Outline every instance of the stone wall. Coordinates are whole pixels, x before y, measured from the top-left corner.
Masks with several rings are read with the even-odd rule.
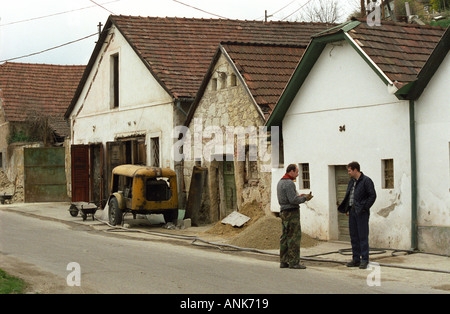
[[[205,223],[213,222],[223,218],[227,214],[224,208],[223,174],[221,158],[225,156],[234,156],[234,162],[237,203],[238,209],[243,207],[246,203],[256,201],[264,212],[270,213],[271,172],[261,172],[261,163],[258,156],[258,161],[249,161],[248,154],[250,137],[246,136],[245,143],[247,154],[245,162],[240,157],[237,161],[238,145],[236,136],[231,133],[233,126],[235,131],[237,127],[253,127],[257,130],[265,124],[263,119],[242,81],[236,75],[232,66],[222,54],[216,63],[212,76],[198,105],[189,126],[191,141],[191,156],[185,157],[184,166],[184,174],[187,193],[190,187],[193,165],[200,165],[207,168],[208,172],[202,206],[200,215]],[[212,149],[212,143],[221,143],[222,149]],[[201,141],[201,154],[194,142]],[[235,141],[227,141],[227,129],[229,138],[235,137]],[[215,156],[218,160],[210,157]]]

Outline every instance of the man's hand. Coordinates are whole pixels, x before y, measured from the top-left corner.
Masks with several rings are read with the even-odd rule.
[[[310,194],[303,194],[299,195],[306,198],[306,201],[308,201],[312,199],[313,197],[312,192],[308,193]]]

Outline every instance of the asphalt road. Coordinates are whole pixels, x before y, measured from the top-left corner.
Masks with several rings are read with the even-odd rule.
[[[146,241],[129,239],[119,236],[108,236],[104,232],[94,231],[86,225],[63,223],[0,210],[0,254],[4,259],[12,258],[26,265],[32,265],[41,271],[53,275],[61,287],[68,287],[67,278],[73,284],[79,278],[79,286],[70,287],[77,293],[89,292],[113,294],[117,293],[210,294],[248,294],[329,293],[427,293],[427,290],[419,291],[395,282],[391,282],[378,286],[369,286],[366,280],[350,275],[342,275],[342,272],[328,271],[326,267],[313,266],[303,270],[280,269],[277,261],[257,258],[243,254],[233,254],[160,240]],[[76,263],[80,268],[68,268],[69,263]],[[79,270],[80,277],[75,272]],[[61,293],[67,293],[66,288]]]

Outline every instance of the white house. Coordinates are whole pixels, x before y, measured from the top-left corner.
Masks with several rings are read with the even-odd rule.
[[[345,166],[352,161],[359,161],[363,173],[373,179],[378,197],[371,210],[369,239],[371,247],[404,249],[419,248],[428,251],[448,253],[450,232],[449,159],[450,142],[449,83],[448,30],[387,22],[370,28],[365,22],[353,20],[314,37],[311,42],[267,123],[268,127],[281,124],[284,147],[284,166],[293,163],[299,164],[298,190],[303,193],[312,192],[315,197],[301,208],[302,231],[322,240],[348,240],[348,217],[337,212],[337,204],[343,199],[349,178]],[[272,190],[286,169],[280,168],[272,171]],[[276,194],[272,192],[272,210],[279,209]]]

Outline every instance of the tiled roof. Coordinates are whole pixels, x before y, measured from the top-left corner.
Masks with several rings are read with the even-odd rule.
[[[386,21],[382,21],[380,26],[376,26],[372,27],[363,22],[356,27],[347,32],[371,59],[398,88],[400,88],[410,82],[414,81],[446,30],[439,27],[423,26],[412,24],[397,23]]]
[[[253,44],[233,43],[230,42],[221,44],[235,64],[238,70],[244,79],[251,93],[267,119],[277,102],[305,50],[306,46],[293,46],[266,44]]]
[[[122,33],[141,58],[148,63],[149,68],[166,89],[175,97],[186,98],[194,98],[220,42],[227,41],[280,44],[307,45],[311,36],[331,27],[331,24],[285,22],[270,22],[214,19],[174,18],[120,16],[110,16],[110,20]]]
[[[86,66],[59,65],[39,64],[17,63],[6,62],[0,66],[0,88],[6,120],[10,122],[23,122],[32,116],[37,114],[49,117],[49,125],[60,135],[65,136],[69,135],[69,128],[64,120],[64,114],[74,94]]]

